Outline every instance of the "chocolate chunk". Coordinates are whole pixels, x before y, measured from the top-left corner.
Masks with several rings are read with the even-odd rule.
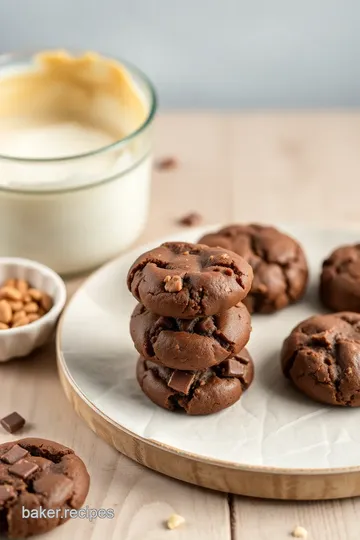
[[[16,444],[11,448],[11,449],[1,456],[1,460],[9,464],[13,464],[25,457],[28,453],[28,451]]]
[[[228,377],[234,377],[239,378],[243,377],[244,373],[244,366],[238,359],[234,358],[230,358],[230,359],[224,361],[221,365],[221,372],[223,376]]]
[[[187,395],[190,391],[192,385],[195,379],[195,374],[193,373],[178,370],[174,370],[169,379],[168,384],[169,387],[179,392]]]
[[[47,497],[49,506],[56,506],[64,504],[71,496],[73,491],[73,481],[63,474],[59,474],[47,473],[49,474],[44,474],[34,482],[33,486],[36,493],[39,493]]]
[[[202,221],[202,217],[199,213],[195,212],[192,212],[184,216],[179,220],[179,224],[183,225],[184,226],[191,227],[199,225]]]
[[[1,425],[2,425],[8,432],[13,433],[17,431],[23,427],[25,423],[25,419],[18,414],[17,412],[14,412],[9,415],[1,419],[0,420]]]
[[[0,485],[0,505],[2,505],[8,500],[15,497],[17,494],[13,486],[9,485]]]
[[[22,459],[14,464],[13,466],[9,468],[9,472],[23,479],[26,479],[40,468],[39,467],[38,465],[29,461]]]

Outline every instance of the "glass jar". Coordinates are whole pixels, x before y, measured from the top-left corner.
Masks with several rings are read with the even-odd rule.
[[[120,61],[141,96],[146,113],[140,127],[114,142],[84,153],[61,156],[41,158],[17,155],[0,155],[0,256],[23,257],[34,259],[47,265],[62,274],[76,273],[97,266],[131,245],[141,232],[146,222],[148,211],[151,176],[152,126],[157,104],[153,86],[145,75],[131,64]],[[34,55],[28,56],[7,55],[0,58],[0,77],[24,70],[34,69]],[[0,126],[9,120],[0,118]],[[107,109],[107,114],[111,116],[112,111]]]

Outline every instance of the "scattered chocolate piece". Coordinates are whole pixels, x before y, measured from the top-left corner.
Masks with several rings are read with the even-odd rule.
[[[184,216],[180,219],[179,220],[179,224],[184,226],[191,227],[199,225],[202,221],[203,220],[202,216],[198,213],[197,212],[193,212]]]
[[[16,444],[13,447],[1,456],[1,460],[9,464],[13,464],[25,457],[28,453],[28,451],[20,446]]]
[[[156,169],[160,171],[165,171],[172,170],[177,168],[179,164],[177,159],[174,157],[168,157],[157,161],[156,164]]]
[[[0,505],[4,504],[4,503],[10,499],[15,497],[17,494],[13,486],[9,485],[0,485]]]
[[[174,370],[168,382],[168,386],[173,389],[186,395],[188,395],[195,378],[195,374],[193,373],[178,370]]]
[[[13,466],[9,468],[9,472],[23,479],[27,479],[29,476],[39,469],[38,465],[25,459],[16,462]]]
[[[9,415],[1,419],[0,420],[1,425],[10,433],[14,433],[22,428],[25,424],[25,419],[18,414],[17,412],[14,412]]]

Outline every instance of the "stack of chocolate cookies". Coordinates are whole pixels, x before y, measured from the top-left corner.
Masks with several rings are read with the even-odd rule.
[[[252,360],[245,348],[250,336],[251,324],[249,312],[242,302],[250,290],[253,277],[251,266],[240,256],[228,250],[180,242],[170,242],[143,254],[134,263],[129,271],[127,281],[129,290],[140,303],[135,308],[131,318],[130,331],[135,346],[140,355],[137,366],[137,379],[144,393],[157,405],[170,410],[182,410],[191,415],[215,413],[235,403],[252,382],[254,369]]]

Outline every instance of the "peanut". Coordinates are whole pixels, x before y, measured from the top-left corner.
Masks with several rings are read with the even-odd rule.
[[[39,319],[49,311],[53,305],[53,299],[46,293],[33,287],[24,279],[17,279],[9,278],[0,288],[0,330],[24,326]]]
[[[35,313],[32,313],[28,315],[28,317],[29,323],[33,322],[41,318],[40,317],[39,315]]]
[[[27,314],[33,313],[37,313],[39,309],[39,307],[37,303],[35,302],[31,302],[26,304],[25,303],[24,310]]]
[[[13,323],[16,322],[21,319],[27,316],[26,312],[23,310],[22,310],[15,313],[14,314],[12,318],[12,321]]]
[[[29,325],[29,320],[27,316],[24,317],[16,321],[12,326],[12,328],[14,328],[27,325],[28,323]]]
[[[0,322],[3,323],[7,324],[11,321],[12,317],[12,310],[7,300],[0,300]]]
[[[49,312],[53,305],[53,302],[51,298],[47,293],[43,293],[40,302],[40,306],[46,311],[44,312]]]
[[[33,300],[37,302],[39,302],[41,299],[43,295],[43,293],[42,292],[38,290],[33,288],[29,288],[28,291],[28,293]]]
[[[16,312],[22,310],[24,305],[23,306],[23,302],[19,301],[10,301],[8,302],[13,312]]]
[[[24,295],[28,290],[29,286],[27,282],[26,281],[22,279],[18,279],[15,286],[20,292],[20,293]]]
[[[22,299],[22,294],[14,287],[9,286],[5,286],[0,289],[0,298],[3,299],[12,300],[16,301]]]

